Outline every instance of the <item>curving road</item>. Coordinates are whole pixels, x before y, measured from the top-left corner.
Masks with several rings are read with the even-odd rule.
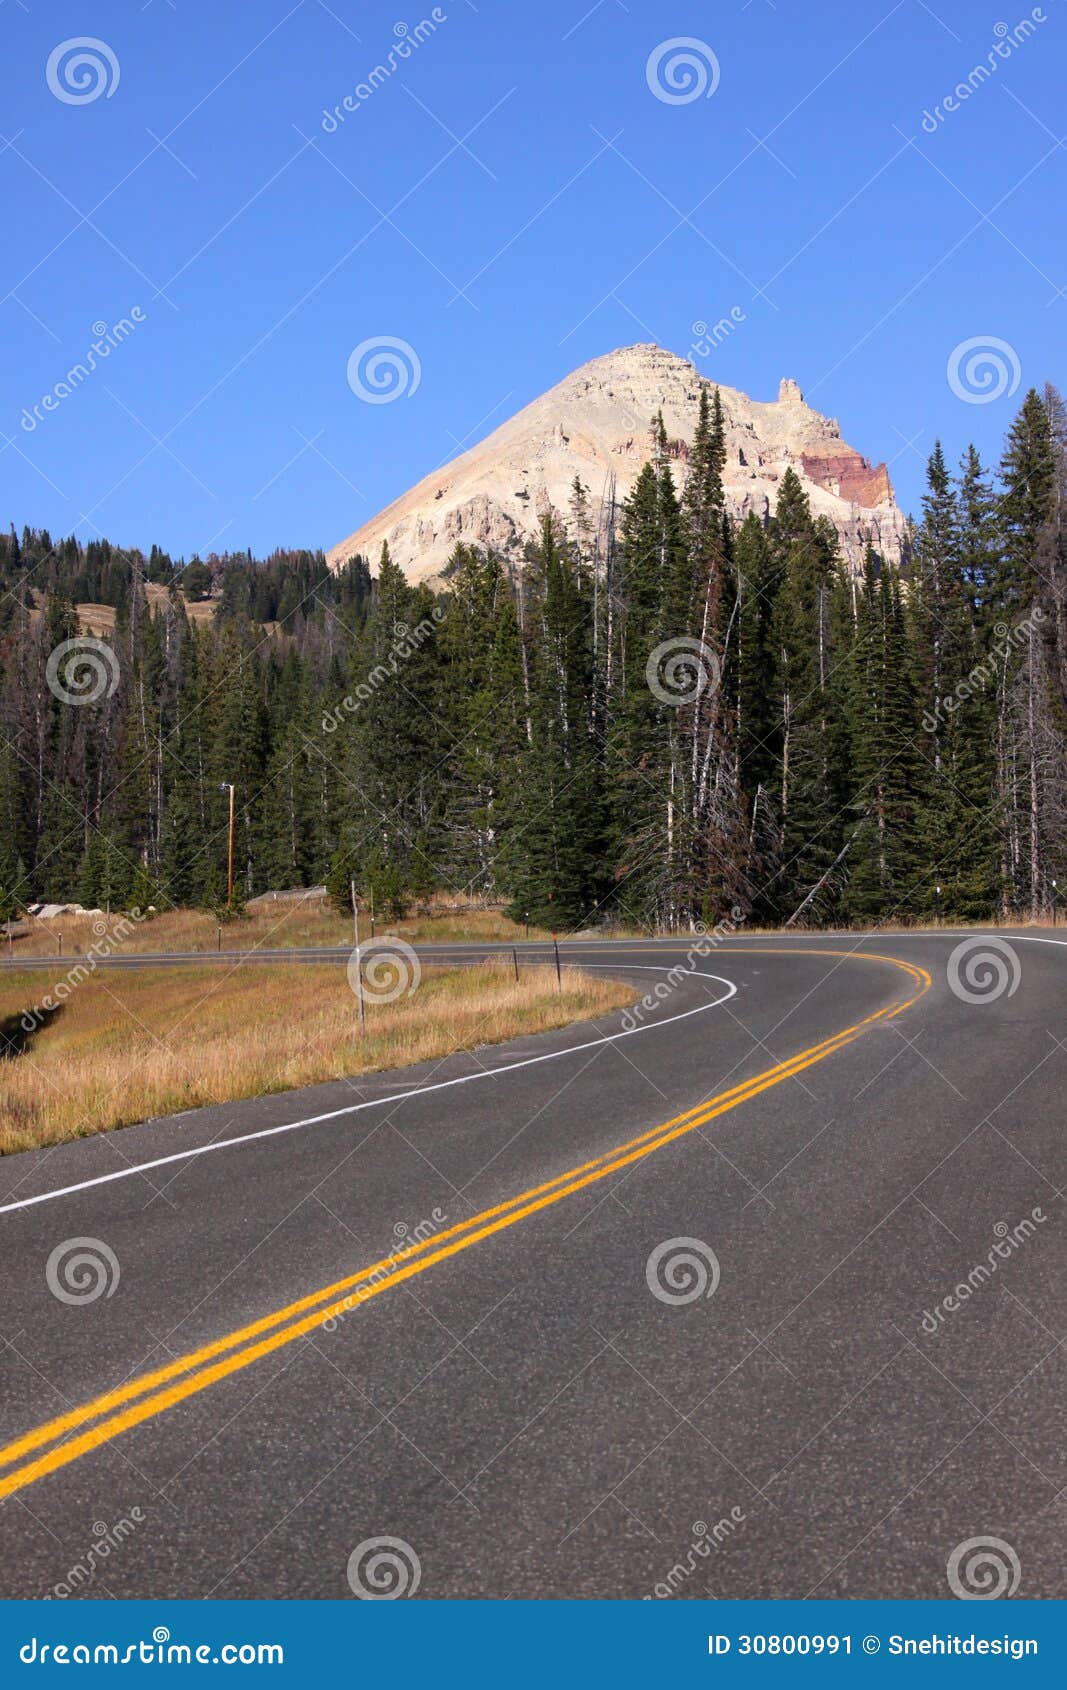
[[[211,1108],[0,1163],[1,1577],[4,1596],[343,1597],[380,1579],[420,1597],[940,1597],[954,1549],[993,1536],[1006,1585],[1025,1597],[1062,1596],[1067,1473],[1061,1437],[1067,1342],[1064,1282],[1065,946],[1051,938],[1000,934],[997,971],[949,961],[970,935],[729,939],[693,961],[679,943],[572,944],[566,955],[652,993],[648,1010],[387,1075]],[[427,947],[425,955],[470,960],[486,948]]]

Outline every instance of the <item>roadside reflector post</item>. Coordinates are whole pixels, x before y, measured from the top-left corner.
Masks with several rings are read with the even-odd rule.
[[[366,1029],[365,1020],[365,1006],[363,989],[361,948],[359,935],[358,908],[355,901],[354,881],[352,886],[354,931],[356,964],[356,989],[359,1012],[360,1031],[361,1036],[365,1036]]]
[[[222,927],[220,923],[217,929],[217,949],[221,954],[222,944]]]
[[[553,934],[553,942],[555,957],[555,963],[559,990],[562,991],[561,970],[559,950],[557,939],[555,934]]]
[[[517,958],[517,953],[514,946],[512,950],[515,979],[517,983],[519,979],[519,968]]]
[[[63,937],[62,932],[59,932],[57,936],[58,940],[58,954],[61,958],[63,954]]]

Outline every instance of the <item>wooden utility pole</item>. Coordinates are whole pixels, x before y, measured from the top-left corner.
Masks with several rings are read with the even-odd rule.
[[[229,811],[227,904],[232,906],[233,894],[234,870],[234,839],[235,817],[235,786],[230,782],[229,787]]]

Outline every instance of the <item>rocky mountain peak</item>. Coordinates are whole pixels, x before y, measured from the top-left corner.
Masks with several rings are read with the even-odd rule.
[[[440,577],[457,542],[491,549],[520,564],[525,541],[537,534],[543,514],[554,509],[566,523],[576,474],[586,488],[594,513],[626,498],[650,454],[650,423],[662,412],[680,489],[684,482],[701,387],[714,385],[688,361],[654,344],[636,344],[605,354],[578,368],[472,448],[426,477],[327,554],[333,568],[359,552],[375,563],[384,540],[412,581]],[[842,440],[838,423],[808,406],[795,379],[783,378],[776,401],[760,401],[720,384],[728,447],[724,480],[728,509],[740,521],[752,510],[763,521],[772,513],[780,480],[790,466],[802,480],[816,515],[826,514],[834,524],[850,566],[858,572],[868,543],[891,563],[902,560],[906,542],[906,521],[895,500],[885,464],[873,464]]]

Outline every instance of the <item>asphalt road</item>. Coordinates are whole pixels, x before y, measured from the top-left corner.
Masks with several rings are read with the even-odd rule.
[[[1064,1596],[1065,1451],[1064,1148],[1066,946],[1002,934],[1001,975],[948,977],[962,935],[729,939],[674,976],[679,944],[572,945],[568,955],[662,994],[625,1036],[620,1016],[399,1073],[212,1108],[0,1162],[0,1413],[0,1588],[5,1596],[344,1597],[378,1579],[420,1597],[946,1597],[952,1554],[982,1537],[999,1547],[956,1554],[957,1579],[991,1577],[1022,1597]]]

